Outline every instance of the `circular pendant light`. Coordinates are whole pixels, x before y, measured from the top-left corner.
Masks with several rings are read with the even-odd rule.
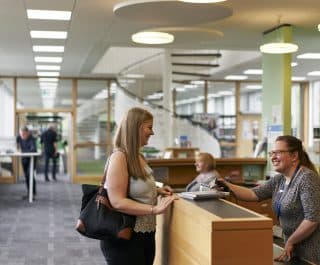
[[[163,32],[149,31],[141,31],[143,32],[139,32],[132,35],[132,41],[137,43],[146,44],[165,44],[170,43],[174,41],[174,36],[171,34]]]
[[[260,46],[260,51],[264,53],[273,54],[280,54],[293,53],[299,50],[297,45],[293,43],[283,42],[275,42],[273,43],[268,43]]]

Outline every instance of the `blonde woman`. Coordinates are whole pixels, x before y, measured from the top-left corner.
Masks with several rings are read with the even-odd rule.
[[[163,188],[157,188],[153,177],[151,168],[147,165],[146,161],[140,152],[140,148],[147,144],[150,137],[154,134],[153,129],[153,117],[151,113],[144,109],[135,107],[129,110],[123,118],[119,126],[114,139],[114,150],[110,157],[107,173],[106,181],[104,185],[108,190],[109,198],[112,205],[117,210],[128,214],[137,216],[132,238],[128,241],[110,238],[101,242],[101,249],[108,265],[118,265],[122,264],[139,265],[152,265],[155,254],[155,239],[156,215],[163,213],[176,197],[172,193],[171,188],[167,186]],[[158,203],[157,198],[158,195],[162,195]]]
[[[196,157],[195,162],[196,171],[200,174],[192,181],[192,182],[187,185],[186,190],[187,191],[198,191],[202,189],[210,189],[214,188],[216,179],[220,177],[219,173],[216,170],[216,163],[214,158],[211,154],[207,153],[201,153]]]

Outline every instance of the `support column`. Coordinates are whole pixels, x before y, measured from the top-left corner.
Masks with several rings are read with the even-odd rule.
[[[267,127],[268,147],[269,151],[275,139],[279,135],[287,134],[291,135],[291,88],[292,84],[291,79],[291,54],[269,54],[263,53],[262,58],[262,67],[263,71],[262,82],[263,87],[262,92],[262,117],[263,125]],[[286,25],[264,34],[264,43],[273,42],[279,42],[280,39],[285,42],[292,42],[292,26]],[[271,170],[270,161],[266,170]]]

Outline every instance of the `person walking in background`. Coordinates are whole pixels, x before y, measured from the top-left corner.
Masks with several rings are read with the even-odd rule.
[[[208,190],[214,188],[215,186],[216,179],[220,177],[219,173],[216,170],[216,163],[214,158],[211,154],[207,153],[201,153],[196,157],[195,162],[196,171],[200,174],[192,181],[192,182],[187,185],[186,190],[186,191],[190,192],[191,191]]]
[[[16,139],[17,147],[17,149],[21,151],[23,153],[28,153],[37,152],[36,141],[34,137],[31,134],[27,126],[25,126],[20,129],[19,134]],[[21,160],[27,188],[28,192],[29,191],[29,187],[30,169],[31,158],[29,157],[22,157]],[[33,177],[33,196],[37,195],[36,194],[36,181],[34,177],[35,176],[30,176]],[[36,159],[34,159],[34,169],[36,166]],[[21,198],[26,199],[29,197],[25,195]]]
[[[114,149],[109,158],[106,179],[104,186],[108,191],[110,202],[114,209],[129,214],[137,216],[133,235],[131,239],[127,241],[110,237],[106,240],[101,241],[101,249],[108,265],[118,265],[122,264],[139,265],[152,265],[155,257],[155,237],[156,215],[163,213],[176,197],[173,195],[170,187],[157,188],[155,182],[152,171],[140,151],[141,147],[148,144],[148,140],[153,133],[153,117],[151,113],[144,109],[140,108],[132,108],[127,113],[122,120],[115,135],[114,142]],[[162,196],[157,205],[157,196],[162,194]]]
[[[57,149],[57,134],[55,130],[55,126],[51,124],[52,125],[49,125],[48,129],[41,134],[41,144],[43,145],[45,161],[45,170],[44,168],[45,181],[49,181],[48,173],[49,169],[49,163],[51,158],[52,160],[52,179],[57,181],[56,176],[56,167],[58,154]]]
[[[264,184],[250,189],[232,184],[227,182],[222,178],[218,179],[218,182],[228,187],[235,195],[238,199],[246,201],[259,201],[272,198],[272,206],[282,228],[285,242],[284,253],[275,259],[278,261],[286,261],[296,256],[320,265],[320,229],[319,225],[320,219],[320,180],[319,175],[315,167],[304,150],[301,141],[295,137],[288,135],[277,137],[274,146],[274,150],[268,152],[275,170],[279,173],[273,177]]]

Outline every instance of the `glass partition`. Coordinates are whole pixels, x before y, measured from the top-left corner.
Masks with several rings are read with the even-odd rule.
[[[76,122],[77,146],[77,166],[76,164],[77,175],[100,175],[103,173],[103,169],[106,159],[108,147],[108,137],[107,135],[114,126],[112,121],[109,125],[107,113],[108,109],[108,87],[109,82],[106,80],[78,80],[78,87],[77,118]],[[115,90],[114,85],[111,85],[111,98]],[[110,103],[111,117],[113,112],[111,102]],[[112,137],[110,134],[109,139]]]

